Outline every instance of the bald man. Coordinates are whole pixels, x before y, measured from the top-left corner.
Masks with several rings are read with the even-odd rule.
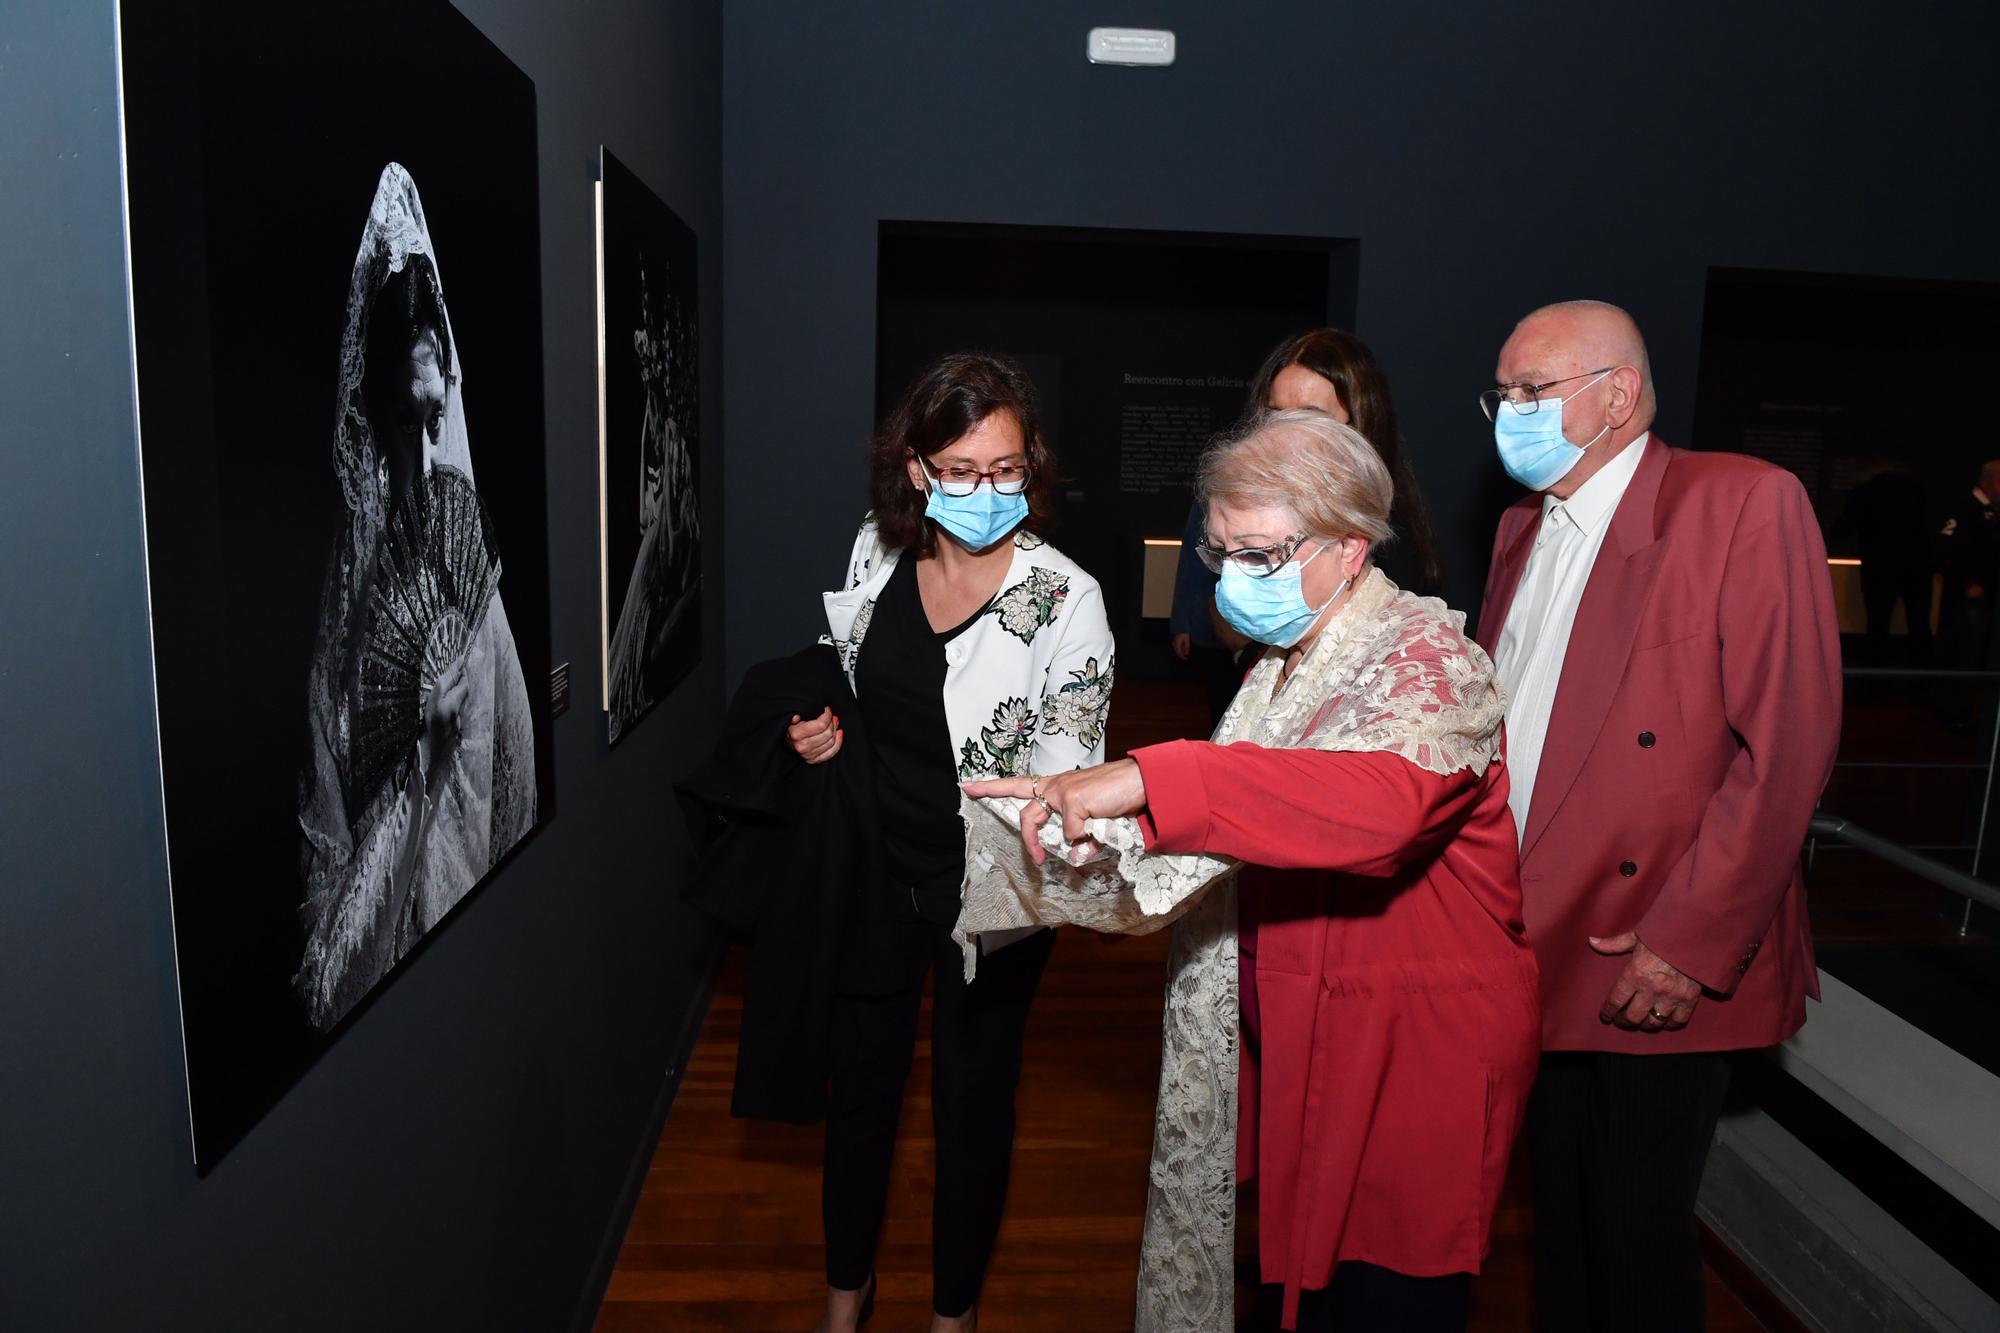
[[[1692,1208],[1729,1079],[1727,1052],[1776,1044],[1801,1026],[1817,980],[1799,870],[1800,843],[1835,756],[1842,689],[1837,623],[1820,530],[1804,490],[1790,473],[1744,456],[1675,450],[1650,433],[1656,399],[1644,343],[1629,315],[1601,302],[1568,302],[1531,313],[1504,344],[1485,406],[1504,467],[1532,493],[1505,513],[1497,534],[1478,634],[1509,693],[1506,762],[1520,846],[1526,925],[1541,970],[1544,1056],[1527,1123],[1535,1177],[1536,1307],[1541,1330],[1700,1330],[1705,1302]]]

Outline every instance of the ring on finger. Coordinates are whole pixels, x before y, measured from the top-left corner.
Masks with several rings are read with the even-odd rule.
[[[1663,1023],[1669,1021],[1671,1015],[1660,1011],[1656,1008],[1649,1010],[1651,1019]]]

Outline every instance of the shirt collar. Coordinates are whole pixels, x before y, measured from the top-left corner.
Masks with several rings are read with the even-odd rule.
[[[1560,514],[1586,535],[1594,534],[1610,520],[1636,472],[1650,438],[1649,431],[1633,441],[1565,501],[1550,495],[1544,499],[1544,522],[1548,521]]]

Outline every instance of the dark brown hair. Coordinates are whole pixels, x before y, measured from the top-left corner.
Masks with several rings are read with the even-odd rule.
[[[1352,334],[1336,328],[1320,328],[1289,338],[1275,348],[1261,367],[1249,391],[1247,409],[1251,415],[1267,410],[1274,380],[1285,368],[1297,364],[1332,384],[1354,427],[1368,440],[1387,467],[1395,489],[1390,521],[1400,537],[1408,543],[1422,581],[1414,591],[1430,595],[1442,591],[1444,571],[1431,521],[1403,443],[1386,377],[1366,344]]]
[[[926,496],[912,485],[906,466],[911,455],[928,460],[997,412],[1009,412],[1020,428],[1030,475],[1026,491],[1030,511],[1024,526],[1038,534],[1053,520],[1059,478],[1040,426],[1036,393],[1030,380],[1011,360],[989,352],[953,352],[932,361],[907,388],[871,442],[871,501],[881,540],[892,549],[929,552],[935,539],[924,517]]]

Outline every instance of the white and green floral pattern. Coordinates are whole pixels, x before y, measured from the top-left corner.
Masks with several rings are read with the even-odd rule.
[[[1036,634],[1054,623],[1069,595],[1069,581],[1059,571],[1037,565],[1031,568],[1028,578],[1006,589],[994,601],[991,610],[1008,632],[1031,644]]]
[[[962,779],[1017,776],[1029,771],[1025,762],[1032,752],[1037,727],[1035,714],[1024,697],[1007,699],[995,709],[991,724],[981,730],[977,744],[969,738],[961,747],[959,773]]]
[[[1020,532],[1014,537],[1012,563],[991,608],[947,645],[944,704],[953,754],[962,778],[1054,774],[1101,762],[1113,672],[1114,644],[1097,581],[1058,550],[1032,534]],[[862,525],[841,590],[825,594],[829,634],[851,683],[877,599],[903,553],[884,547],[872,518]]]
[[[1095,746],[1102,743],[1114,676],[1114,665],[1108,661],[1100,672],[1097,658],[1086,659],[1085,667],[1071,672],[1072,679],[1055,692],[1044,695],[1042,707],[1042,729],[1045,734],[1074,736],[1087,745]]]

